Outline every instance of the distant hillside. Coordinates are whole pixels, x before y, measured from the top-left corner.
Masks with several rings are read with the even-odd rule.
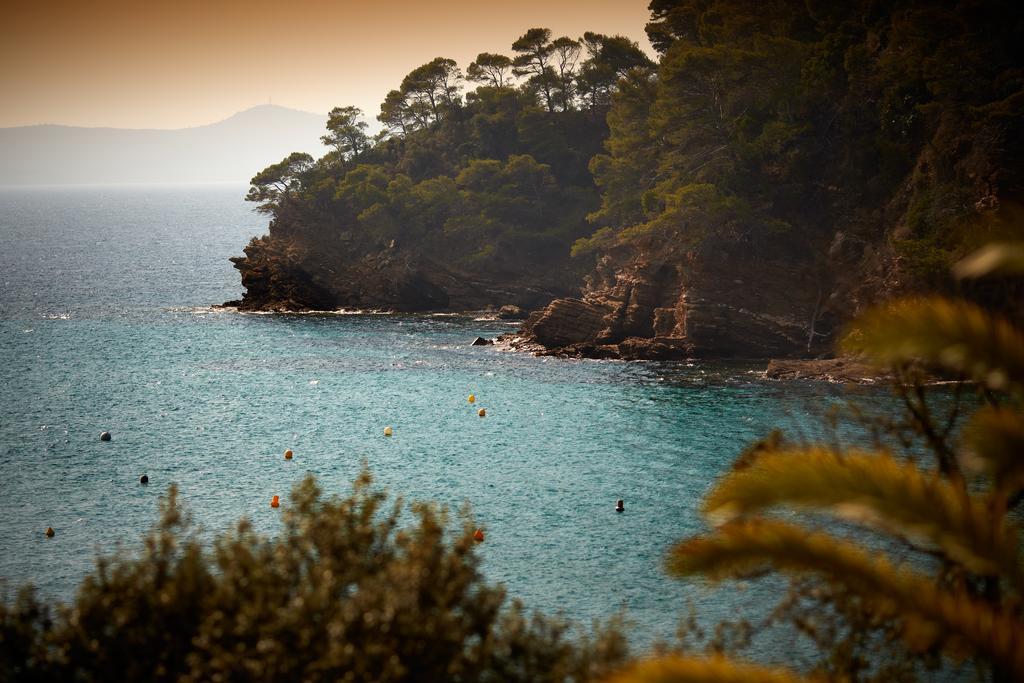
[[[298,149],[318,156],[324,152],[319,139],[324,132],[326,116],[270,105],[261,105],[241,112],[219,122],[199,127],[171,130],[92,128],[46,125],[0,128],[0,185],[116,183],[123,182],[181,182],[246,181],[261,169]]]

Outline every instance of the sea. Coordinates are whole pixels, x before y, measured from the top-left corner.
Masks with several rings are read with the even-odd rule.
[[[243,294],[231,262],[252,236],[266,233],[266,219],[245,202],[243,185],[0,188],[0,592],[10,597],[18,586],[31,582],[50,600],[69,601],[99,555],[135,553],[157,517],[159,500],[173,482],[204,537],[212,539],[245,517],[267,536],[279,531],[281,510],[268,506],[275,494],[286,508],[292,485],[313,474],[327,493],[345,494],[364,465],[380,485],[410,501],[434,501],[455,511],[467,503],[487,539],[478,546],[484,574],[531,610],[561,615],[584,626],[621,614],[638,650],[674,638],[679,622],[694,610],[704,624],[764,613],[781,595],[781,583],[715,586],[668,577],[663,561],[673,543],[708,529],[698,510],[703,496],[748,444],[778,427],[803,440],[827,436],[826,413],[851,398],[847,389],[824,382],[767,381],[763,363],[656,363],[557,359],[469,344],[477,336],[494,337],[517,327],[486,314],[392,315],[371,313],[249,314],[213,307]],[[858,391],[883,401],[883,388]]]

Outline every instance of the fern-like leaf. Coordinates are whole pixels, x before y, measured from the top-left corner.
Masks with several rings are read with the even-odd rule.
[[[965,427],[963,435],[964,455],[964,464],[971,469],[984,472],[991,476],[997,489],[1011,494],[1024,488],[1024,414],[1014,410],[987,407],[977,411]]]
[[[1009,390],[1020,392],[1024,384],[1024,334],[1008,321],[966,301],[953,301],[940,298],[904,299],[870,311],[858,320],[843,341],[843,349],[860,354],[881,367],[895,367],[914,362],[964,375],[994,390]]]
[[[817,574],[844,585],[887,611],[895,611],[932,622],[975,651],[1010,669],[1017,679],[1024,680],[1024,625],[1011,616],[974,599],[959,589],[940,589],[930,577],[906,568],[895,567],[883,557],[873,558],[867,550],[852,542],[783,522],[762,519],[736,522],[721,527],[714,536],[692,538],[677,545],[670,553],[666,564],[670,572],[678,576],[703,575],[712,578],[723,578],[755,570],[771,569],[792,574]]]
[[[976,574],[1017,576],[1020,571],[1018,530],[1001,515],[953,484],[932,472],[922,471],[911,462],[898,460],[885,453],[850,451],[840,454],[819,446],[762,452],[748,468],[731,472],[721,479],[705,500],[703,510],[711,522],[720,523],[745,515],[780,506],[828,512],[849,520],[888,530],[941,551]]]
[[[979,249],[966,257],[953,266],[953,273],[958,279],[978,278],[992,276],[1015,276],[1024,275],[1024,244],[1016,243],[992,243]]]
[[[820,680],[804,678],[783,669],[765,667],[739,662],[722,657],[699,658],[693,657],[668,656],[639,662],[609,679],[609,683],[798,683],[802,681]]]

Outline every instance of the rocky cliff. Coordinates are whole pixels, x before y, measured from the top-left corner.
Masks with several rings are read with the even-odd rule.
[[[394,244],[381,249],[363,252],[329,246],[324,240],[308,243],[293,236],[275,236],[272,229],[271,235],[253,239],[244,251],[245,256],[231,259],[240,273],[245,292],[241,300],[226,303],[247,311],[298,311],[352,309],[387,310],[402,312],[464,311],[511,306],[533,310],[574,291],[580,275],[572,269],[552,268],[541,262],[515,269],[488,273],[468,272],[416,251],[403,249]]]
[[[637,252],[622,250],[603,255],[578,298],[559,298],[529,318],[516,345],[537,344],[549,353],[595,358],[668,359],[699,356],[756,358],[813,354],[821,351],[835,324],[835,316],[826,299],[828,283],[811,267],[794,265],[791,259],[763,257],[737,249],[710,251],[704,255],[646,248]]]

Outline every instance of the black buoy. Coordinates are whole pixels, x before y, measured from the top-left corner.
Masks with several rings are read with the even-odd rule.
[[[55,533],[52,527],[48,527],[45,531],[45,535],[48,537],[52,537],[56,534]]]
[[[624,512],[624,500],[622,499],[618,499],[616,505],[615,511],[618,512]]]
[[[100,435],[100,440],[103,441],[111,441],[111,435],[109,431],[103,431]]]
[[[139,480],[141,484],[147,484],[149,483],[149,479],[148,475],[143,474],[140,478],[140,480]]]

